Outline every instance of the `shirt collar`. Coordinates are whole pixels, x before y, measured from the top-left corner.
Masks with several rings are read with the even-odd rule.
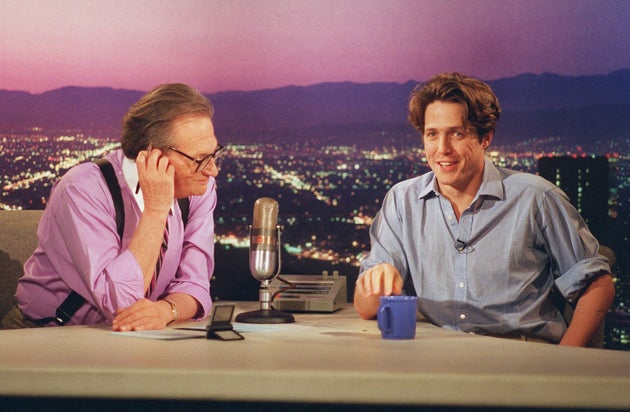
[[[418,198],[423,198],[427,197],[431,195],[439,196],[439,193],[435,176],[433,172],[428,172],[423,178],[419,193],[418,194]]]
[[[142,212],[144,208],[144,203],[141,189],[136,194],[136,188],[139,182],[139,176],[138,178],[137,168],[134,160],[128,158],[123,156],[122,167],[122,172],[126,182],[132,192],[133,196]]]
[[[484,168],[482,182],[477,194],[476,199],[482,196],[494,197],[503,201],[505,195],[499,171],[489,158],[484,158]],[[433,172],[430,172],[421,177],[421,185],[418,194],[418,198],[423,198],[427,197],[431,194],[437,196],[441,195],[439,193],[437,181]]]
[[[485,162],[482,183],[478,191],[478,196],[482,196],[493,197],[502,200],[505,198],[504,190],[499,170],[497,168],[489,158],[485,158]]]

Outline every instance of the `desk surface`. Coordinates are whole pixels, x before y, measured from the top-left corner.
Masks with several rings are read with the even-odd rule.
[[[382,340],[375,321],[362,321],[349,306],[334,314],[296,314],[296,324],[275,325],[264,331],[245,332],[245,340],[226,342],[202,339],[167,341],[120,336],[103,327],[73,327],[0,331],[0,396],[36,396],[203,400],[253,402],[259,401],[411,405],[492,406],[579,408],[630,408],[630,353],[598,349],[568,348],[545,344],[479,336],[448,331],[419,321],[416,339],[403,341]]]

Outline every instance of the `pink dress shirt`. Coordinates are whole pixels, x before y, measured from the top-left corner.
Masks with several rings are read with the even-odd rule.
[[[82,163],[68,171],[54,186],[38,227],[38,247],[24,265],[25,274],[18,282],[16,297],[18,306],[28,318],[39,319],[54,316],[56,309],[73,289],[87,300],[67,324],[97,324],[111,321],[116,310],[125,308],[144,297],[144,283],[141,270],[134,256],[127,248],[140,217],[141,210],[122,172],[123,155],[120,149],[106,156],[113,166],[120,185],[125,209],[125,229],[121,245],[116,229],[114,206],[109,190],[98,166],[91,162]],[[169,231],[169,244],[155,289],[149,299],[156,301],[161,297],[175,292],[188,294],[196,299],[203,308],[202,318],[208,314],[212,304],[210,296],[210,277],[214,269],[214,229],[213,212],[217,201],[215,180],[211,178],[205,195],[191,197],[188,224],[184,227],[178,205],[176,201],[168,217]]]

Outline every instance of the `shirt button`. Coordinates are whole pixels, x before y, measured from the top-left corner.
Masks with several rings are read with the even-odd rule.
[[[463,288],[464,286],[464,282],[460,282],[459,285],[460,288]]]
[[[453,215],[449,215],[448,218],[449,221],[452,221],[453,219]]]
[[[460,314],[460,316],[459,316],[461,320],[463,320],[467,317],[466,316],[465,314]]]

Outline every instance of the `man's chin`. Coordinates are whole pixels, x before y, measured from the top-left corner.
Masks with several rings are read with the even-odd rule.
[[[203,195],[206,191],[207,189],[207,185],[202,185],[204,186],[200,186],[190,187],[186,190],[181,193],[177,195],[177,198],[184,198],[192,196],[199,196]]]
[[[193,188],[191,188],[191,192],[193,192],[188,196],[192,196],[192,195],[196,196],[200,196],[204,194],[206,192],[207,188],[207,184],[202,184],[204,185],[198,185]]]

